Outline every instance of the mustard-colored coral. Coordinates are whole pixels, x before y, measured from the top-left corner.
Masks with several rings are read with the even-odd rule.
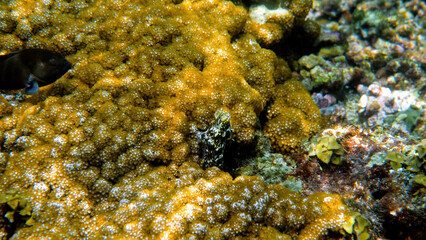
[[[250,143],[253,139],[258,117],[271,101],[265,131],[279,151],[287,151],[295,148],[301,139],[309,136],[318,129],[319,111],[301,85],[290,78],[291,72],[286,62],[269,50],[262,48],[254,37],[243,30],[249,18],[247,10],[228,1],[157,1],[34,1],[0,1],[0,48],[4,54],[23,48],[43,48],[63,53],[74,66],[70,72],[53,84],[42,88],[37,95],[30,96],[13,108],[2,99],[0,125],[1,167],[0,191],[17,190],[29,197],[28,202],[33,210],[34,227],[18,229],[15,239],[44,237],[76,239],[97,239],[101,236],[172,239],[198,237],[220,238],[246,235],[287,237],[307,234],[298,232],[314,224],[320,236],[328,228],[339,228],[341,221],[334,216],[338,211],[319,213],[323,222],[318,222],[304,210],[307,206],[301,197],[278,186],[266,186],[261,180],[243,177],[234,180],[227,174],[215,168],[203,170],[194,163],[201,164],[197,135],[212,126],[215,122],[214,113],[220,110],[230,114],[234,140],[240,144]],[[339,216],[345,216],[347,208],[341,207]],[[155,168],[150,164],[166,164]]]
[[[20,39],[15,47],[2,46],[9,52],[21,47],[41,47],[68,54],[67,59],[76,64],[66,77],[27,100],[35,105],[32,111],[21,115],[22,111],[16,111],[11,114],[13,119],[20,118],[20,124],[7,129],[23,141],[30,141],[32,146],[42,143],[54,143],[53,139],[66,139],[59,153],[70,159],[82,161],[100,169],[101,175],[107,179],[113,180],[136,166],[141,159],[163,163],[191,160],[201,162],[198,158],[196,131],[204,131],[214,123],[214,113],[221,108],[231,113],[231,122],[236,142],[248,143],[253,140],[258,115],[272,98],[276,83],[286,81],[291,74],[285,61],[276,57],[272,51],[262,49],[252,36],[244,33],[243,28],[248,18],[246,10],[227,1],[185,1],[177,5],[167,1],[155,1],[144,3],[133,3],[99,2],[87,3],[59,1],[51,2],[28,1],[22,4],[15,2],[8,5],[3,2],[2,7],[7,14],[2,15],[6,24],[16,24],[21,21],[27,22],[31,30],[29,37],[22,37],[19,29],[6,26],[3,31]],[[131,152],[140,157],[118,163],[115,159],[126,159]],[[290,139],[292,147],[309,134]],[[270,138],[278,137],[271,133]],[[11,138],[8,143],[13,144]]]
[[[273,145],[276,150],[281,152],[297,150],[299,145],[302,140],[311,136],[320,129],[322,121],[321,115],[319,110],[307,91],[299,81],[291,80],[276,86],[274,101],[267,112],[268,121],[265,126],[264,133],[270,138]]]
[[[64,238],[86,238],[90,239],[113,238],[136,239],[227,239],[241,236],[249,236],[255,239],[304,239],[320,239],[330,231],[343,231],[343,225],[352,218],[352,213],[343,203],[339,196],[334,194],[318,193],[305,198],[279,185],[267,185],[258,177],[241,176],[233,180],[231,176],[215,167],[203,170],[194,163],[185,163],[179,167],[172,165],[168,167],[153,167],[145,163],[126,175],[112,188],[108,197],[101,200],[96,207],[84,200],[87,196],[76,189],[65,192],[50,203],[44,206],[41,197],[33,200],[36,207],[33,214],[35,221],[34,226],[21,229],[16,235],[16,239],[26,239],[44,236],[60,236]],[[72,198],[83,200],[79,203],[67,205]],[[46,191],[43,186],[39,186],[40,193]],[[59,214],[64,211],[72,213],[72,215]]]
[[[13,109],[12,105],[4,98],[1,95],[0,97],[0,116],[5,116],[10,114],[11,112],[12,114]]]

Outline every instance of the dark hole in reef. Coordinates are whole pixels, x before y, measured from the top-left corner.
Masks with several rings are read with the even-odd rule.
[[[0,205],[0,226],[2,226],[3,232],[5,235],[3,239],[10,239],[13,235],[15,233],[21,228],[28,226],[27,224],[26,226],[26,221],[31,217],[29,216],[22,216],[19,214],[19,210],[13,210],[8,204],[4,203]],[[8,218],[5,217],[5,216],[7,212],[13,212],[13,222],[10,222]]]
[[[284,59],[288,62],[290,67],[292,68],[292,64],[290,64],[305,55],[308,55],[312,53],[316,54],[324,46],[315,45],[315,40],[308,36],[301,27],[295,27],[291,34],[288,38],[284,39],[268,48],[272,50],[280,57]]]
[[[193,64],[193,66],[200,70],[202,72],[205,67],[205,56],[202,54],[201,53],[190,50],[190,51],[181,53],[187,60],[188,61]]]
[[[177,5],[183,2],[183,0],[173,0],[172,2],[176,5]]]
[[[236,177],[240,175],[237,172],[238,169],[243,166],[246,165],[248,160],[256,156],[256,150],[255,152],[257,141],[260,140],[256,136],[251,143],[244,143],[232,142],[227,149],[225,149],[224,155],[224,159],[223,170],[230,173],[232,177]]]
[[[426,85],[424,86],[419,90],[419,93],[421,96],[425,96],[426,94]]]
[[[424,218],[425,212],[424,207],[423,209],[411,210],[404,210],[404,212],[398,214],[398,216],[395,216],[388,214],[384,217],[384,221],[382,225],[384,230],[384,237],[390,240],[413,239],[426,239],[426,226],[424,223]]]
[[[264,109],[261,111],[258,117],[260,125],[261,126],[265,126],[266,123],[268,119],[267,118],[267,111],[272,103],[274,101],[268,101],[265,105]]]
[[[374,165],[371,169],[369,175],[371,180],[372,179],[381,179],[389,177],[389,170],[390,170],[389,166],[385,165]]]
[[[341,237],[343,237],[341,233],[336,232],[332,231],[327,231],[329,232],[325,235],[326,237],[326,239],[331,240],[339,240],[343,238]]]
[[[204,63],[204,59],[200,59],[199,61],[198,59],[193,61],[192,60],[193,65],[198,69],[201,71],[203,71],[204,67],[205,67]]]
[[[229,33],[230,36],[231,34],[231,44],[232,44],[243,36],[244,36],[245,32],[243,31],[238,32],[240,33],[234,34]]]
[[[373,192],[372,191],[372,195],[375,199],[379,200],[384,197],[387,193],[387,191],[382,190],[378,190]]]

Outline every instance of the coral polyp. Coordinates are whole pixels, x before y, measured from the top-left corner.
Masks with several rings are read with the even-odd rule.
[[[261,35],[264,26],[255,25],[248,9],[229,1],[218,0],[206,1],[73,1],[0,1],[0,50],[5,54],[24,48],[41,48],[61,53],[74,65],[69,74],[53,84],[40,89],[39,93],[16,102],[0,97],[0,192],[14,192],[26,198],[26,206],[31,206],[31,226],[13,228],[13,239],[47,238],[84,239],[117,238],[136,239],[267,238],[271,236],[284,239],[322,239],[330,232],[349,236],[354,214],[338,194],[318,193],[304,197],[279,185],[269,185],[257,177],[240,176],[235,178],[217,167],[228,165],[224,150],[230,145],[248,148],[257,141],[256,132],[262,131],[271,141],[273,149],[281,153],[296,152],[302,140],[310,137],[323,126],[320,111],[303,85],[294,78],[288,62],[264,46],[280,41],[281,36]],[[306,17],[313,3],[308,0],[296,0],[281,2],[285,14],[268,17],[266,31],[276,30],[289,35],[295,26],[308,31]]]

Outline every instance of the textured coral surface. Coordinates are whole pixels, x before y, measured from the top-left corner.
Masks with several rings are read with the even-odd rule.
[[[253,36],[244,30],[249,17],[247,10],[228,1],[20,1],[0,2],[0,48],[3,54],[23,48],[43,48],[63,53],[74,66],[66,76],[14,106],[4,99],[0,100],[0,175],[0,191],[20,189],[20,196],[26,196],[33,210],[33,227],[18,228],[16,239],[47,236],[54,238],[81,238],[98,239],[102,236],[174,239],[211,237],[219,239],[237,236],[256,236],[267,239],[270,235],[283,238],[316,239],[331,230],[339,230],[350,217],[350,212],[337,195],[319,194],[304,198],[275,185],[268,186],[258,179],[241,177],[234,180],[227,174],[215,168],[203,170],[198,167],[205,160],[199,157],[199,144],[196,135],[214,124],[216,111],[230,113],[234,141],[243,144],[252,142],[259,113],[269,111],[266,132],[276,149],[283,152],[295,149],[302,139],[308,137],[318,130],[321,122],[319,110],[300,83],[290,79],[291,73],[287,63],[269,50],[262,48]],[[291,13],[298,17],[305,16],[310,6],[300,1],[291,1]],[[165,163],[172,165],[157,167],[150,166]]]
[[[49,190],[38,185],[39,193],[32,201],[34,205],[33,217],[36,222],[33,226],[21,229],[16,236],[17,240],[42,237],[59,237],[69,239],[86,237],[90,239],[97,239],[118,237],[128,239],[227,239],[238,236],[266,239],[270,239],[267,235],[274,235],[275,239],[288,239],[292,236],[300,240],[315,239],[326,234],[328,230],[339,230],[351,217],[352,212],[344,205],[338,195],[323,193],[317,193],[305,198],[279,185],[267,185],[258,177],[241,176],[233,180],[231,176],[215,167],[203,170],[195,164],[185,163],[179,167],[172,165],[168,167],[152,167],[147,164],[142,164],[124,177],[111,189],[109,197],[97,204],[87,199],[89,195],[77,185],[63,193],[62,199],[47,200],[42,196],[50,195]]]
[[[317,106],[313,101],[307,90],[303,86],[301,83],[295,80],[291,80],[284,83],[276,85],[275,91],[275,100],[268,110],[267,116],[269,120],[266,124],[264,131],[266,136],[270,138],[277,151],[285,152],[291,150],[296,149],[302,140],[310,136],[319,130],[322,121],[320,112]]]

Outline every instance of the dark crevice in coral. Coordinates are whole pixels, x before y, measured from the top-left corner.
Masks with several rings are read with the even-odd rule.
[[[280,57],[284,59],[288,62],[291,67],[293,61],[297,61],[300,57],[314,53],[314,54],[318,53],[322,46],[322,44],[315,44],[319,36],[321,31],[320,29],[312,30],[309,28],[316,28],[317,26],[313,27],[307,26],[295,26],[292,30],[291,35],[283,38],[280,42],[269,47],[273,51]],[[308,21],[314,25],[316,24],[312,21]]]
[[[383,197],[388,193],[387,191],[379,190],[378,191],[372,192],[372,196],[376,199],[379,200]]]
[[[239,175],[237,172],[238,168],[247,164],[248,160],[256,156],[256,151],[255,151],[258,140],[259,141],[258,137],[255,137],[252,142],[248,143],[244,143],[232,142],[226,150],[224,154],[224,171],[229,172],[233,177],[237,177]]]
[[[25,222],[31,217],[27,216],[21,216],[18,211],[13,210],[8,204],[4,203],[0,203],[0,239],[5,240],[9,239],[20,229],[25,227],[26,226]],[[13,222],[10,222],[10,221],[6,216],[7,213],[12,213],[10,212],[14,213],[9,217],[13,219]]]
[[[398,216],[393,216],[388,213],[384,213],[383,229],[385,229],[384,237],[390,240],[411,239],[426,239],[426,226],[424,223],[424,217],[426,213],[424,209],[419,211],[417,210],[404,210],[403,214],[398,214]]]
[[[265,127],[265,123],[268,121],[267,116],[267,111],[272,103],[274,102],[271,100],[266,103],[264,108],[263,109],[260,113],[258,117],[259,122],[259,126],[261,129],[261,131],[264,125]]]

